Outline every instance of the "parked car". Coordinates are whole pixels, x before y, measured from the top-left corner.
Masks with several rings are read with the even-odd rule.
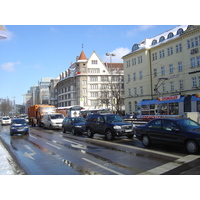
[[[15,134],[29,134],[29,129],[28,125],[25,120],[24,118],[16,118],[12,119],[12,121],[10,127],[10,134],[11,136]]]
[[[154,143],[161,144],[176,146],[181,146],[185,147],[188,152],[191,153],[196,153],[199,151],[200,143],[200,124],[190,119],[154,119],[149,122],[145,125],[143,126],[139,126],[135,128],[135,133],[137,138],[142,141],[143,145],[147,147]]]
[[[2,125],[10,125],[11,123],[11,118],[9,117],[2,117],[1,122]]]
[[[72,132],[73,136],[74,135],[78,133],[83,133],[85,130],[85,120],[86,122],[85,118],[81,117],[68,117],[64,119],[62,123],[62,129],[63,133],[66,133],[66,131]]]
[[[60,113],[52,113],[50,114],[45,114],[43,118],[43,126],[44,128],[55,129],[62,129],[62,123],[64,119],[64,115]]]
[[[85,129],[86,127],[87,136],[90,138],[92,138],[95,133],[101,134],[105,136],[107,140],[112,140],[116,137],[114,136],[127,136],[128,138],[132,138],[133,136],[132,124],[126,123],[119,115],[113,114],[91,114],[93,115],[88,115],[87,119],[86,117]]]

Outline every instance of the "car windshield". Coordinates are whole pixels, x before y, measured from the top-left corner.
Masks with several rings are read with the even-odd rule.
[[[58,114],[60,115],[51,115],[51,119],[63,119],[64,118],[62,114]]]
[[[105,115],[104,118],[106,122],[123,122],[123,119],[118,115]]]
[[[189,119],[180,119],[182,120],[178,120],[177,123],[185,130],[190,130],[199,129],[200,128],[200,124],[196,122]]]
[[[85,123],[85,118],[72,118],[72,121],[75,123],[81,123],[81,122]]]
[[[12,124],[26,124],[26,121],[23,119],[14,119],[13,121],[12,119]]]
[[[7,117],[4,117],[1,119],[5,120],[9,120],[11,118]]]

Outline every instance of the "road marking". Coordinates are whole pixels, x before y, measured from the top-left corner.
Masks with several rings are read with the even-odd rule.
[[[33,160],[36,160],[31,156],[33,156],[37,153],[31,149],[28,145],[23,145],[24,147],[30,151],[32,152],[30,153],[25,152],[24,155],[24,156],[29,158]]]
[[[31,137],[35,139],[38,139],[32,135],[28,135]]]
[[[70,140],[64,139],[61,140],[66,141],[74,144],[71,144],[72,147],[82,149],[87,149],[87,147],[86,146],[79,143],[74,142]]]
[[[186,163],[192,162],[193,161],[199,158],[200,158],[200,156],[193,155],[189,155],[178,159],[173,162],[170,162],[165,164],[149,170],[139,174],[137,175],[160,175],[167,172],[180,166]]]
[[[47,142],[45,143],[47,144],[54,147],[58,149],[62,149],[54,145]]]
[[[162,152],[157,151],[148,149],[144,149],[139,147],[126,145],[121,144],[117,143],[113,143],[105,141],[97,140],[96,141],[104,143],[106,143],[114,145],[128,148],[138,150],[152,153],[160,155],[162,155],[175,158],[182,158],[183,156],[176,155]],[[94,140],[96,139],[91,139]],[[90,138],[89,140],[91,140]]]
[[[120,175],[125,175],[125,174],[118,172],[109,168],[99,164],[88,159],[85,158],[81,158],[84,160],[93,164],[106,170],[114,173]]]

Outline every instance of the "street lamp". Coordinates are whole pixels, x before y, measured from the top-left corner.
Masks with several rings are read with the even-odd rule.
[[[112,84],[112,56],[116,56],[116,54],[112,53],[113,54],[109,53],[106,53],[106,56],[110,56],[110,60],[111,68],[110,66],[111,80],[111,100],[112,112],[113,114],[113,90],[112,87],[113,89]]]

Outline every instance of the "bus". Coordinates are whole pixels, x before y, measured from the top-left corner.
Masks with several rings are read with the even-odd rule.
[[[59,106],[56,110],[57,113],[61,113],[66,117],[77,117],[81,116],[81,111],[85,109],[84,108],[78,105],[73,105],[75,106],[60,107]]]
[[[143,100],[138,103],[138,113],[137,117],[140,118],[158,118],[169,117],[171,118],[184,117],[186,112],[200,112],[200,94],[183,96],[179,95],[171,96],[160,97],[156,99],[150,100]]]
[[[82,116],[85,118],[90,114],[100,113],[98,114],[107,113],[111,113],[110,109],[93,109],[89,110],[83,110],[79,113],[81,113],[81,117]]]

